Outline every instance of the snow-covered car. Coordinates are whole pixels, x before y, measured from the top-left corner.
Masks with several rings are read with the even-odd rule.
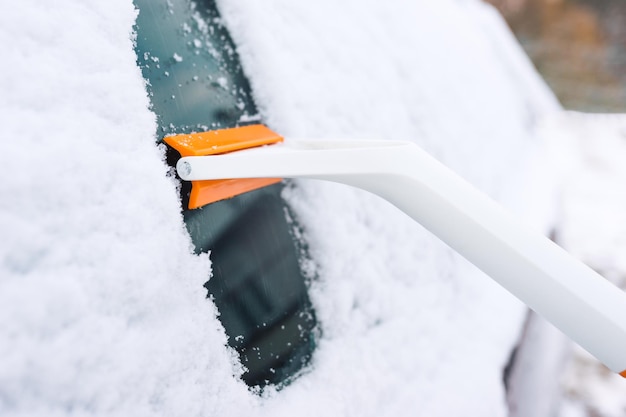
[[[413,141],[479,188],[545,231],[550,225],[550,200],[537,197],[549,187],[550,173],[535,159],[542,142],[535,128],[542,115],[561,108],[524,57],[496,12],[477,0],[407,1],[274,0],[261,3],[252,0],[186,1],[117,0],[103,3],[63,0],[60,5],[20,3],[3,15],[0,33],[14,61],[1,79],[9,116],[3,124],[10,141],[0,159],[7,172],[24,174],[2,184],[2,224],[10,238],[1,243],[0,336],[0,356],[0,414],[165,415],[352,415],[502,416],[508,414],[506,378],[526,321],[526,307],[416,223],[377,196],[342,185],[302,180],[281,183],[196,209],[186,208],[188,191],[164,160],[177,157],[158,141],[168,135],[262,122],[290,137],[380,137]]]

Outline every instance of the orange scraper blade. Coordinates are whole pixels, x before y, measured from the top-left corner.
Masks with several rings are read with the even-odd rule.
[[[190,156],[203,156],[221,154],[261,146],[279,143],[283,141],[282,137],[263,125],[250,125],[241,127],[217,130],[205,132],[170,136],[163,138],[164,142],[180,153],[181,157]],[[188,208],[193,209],[276,183],[282,180],[278,178],[254,178],[252,179],[233,179],[213,180],[191,181],[192,185],[189,201]]]

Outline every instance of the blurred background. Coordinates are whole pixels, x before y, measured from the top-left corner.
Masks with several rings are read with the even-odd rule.
[[[500,11],[539,71],[567,109],[592,112],[626,112],[626,1],[622,0],[486,0]]]

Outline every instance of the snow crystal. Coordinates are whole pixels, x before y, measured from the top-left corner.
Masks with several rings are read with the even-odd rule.
[[[224,89],[227,89],[228,87],[228,81],[226,77],[218,77],[216,80],[217,84]]]

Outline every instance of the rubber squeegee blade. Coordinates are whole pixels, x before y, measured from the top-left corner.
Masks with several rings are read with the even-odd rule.
[[[167,136],[163,140],[166,144],[178,152],[182,157],[191,156],[205,156],[221,154],[283,142],[283,137],[263,125],[257,124],[240,127],[196,133]],[[228,179],[192,181],[191,190],[189,197],[188,209],[194,209],[218,201],[234,197],[240,194],[280,182],[281,178],[253,178],[249,179]]]

